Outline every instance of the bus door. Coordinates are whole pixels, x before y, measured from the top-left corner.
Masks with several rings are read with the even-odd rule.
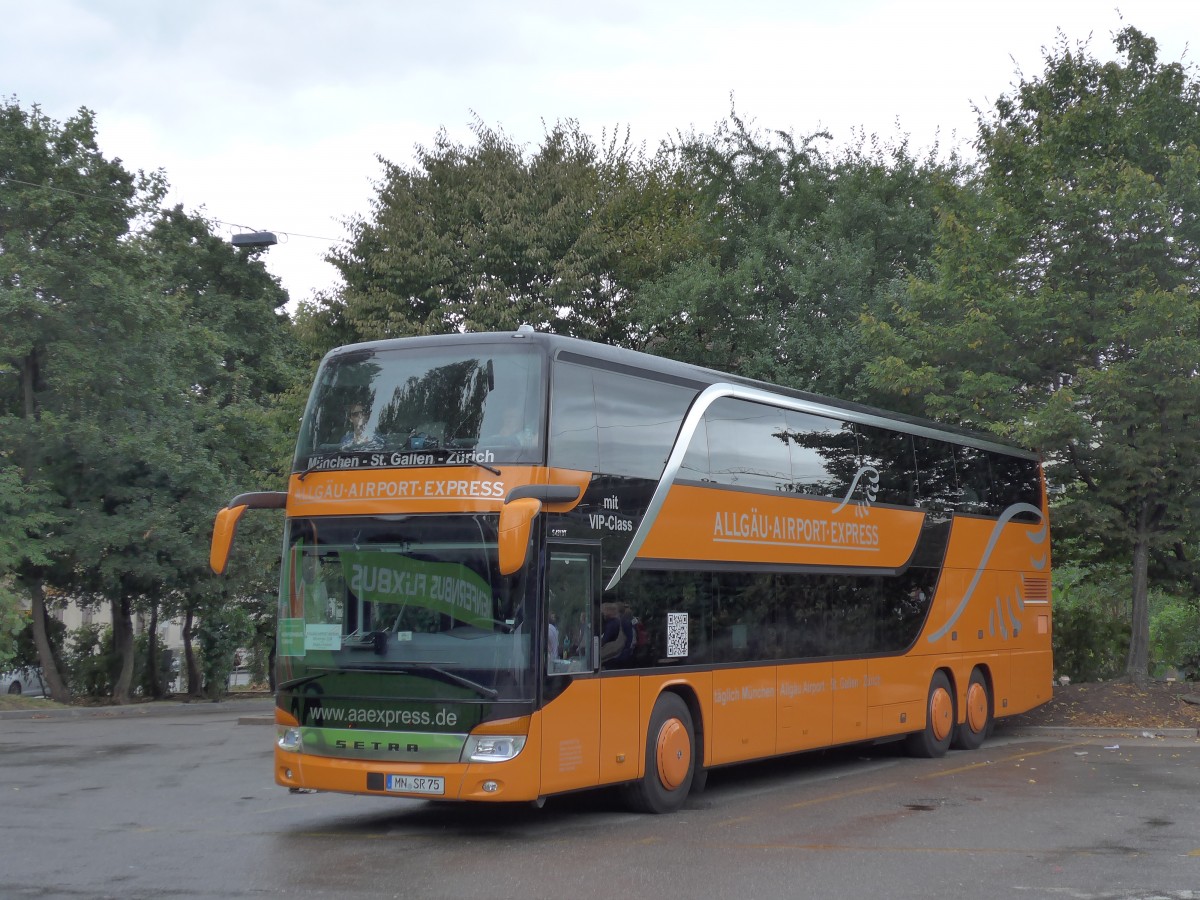
[[[601,680],[596,676],[597,666],[594,643],[600,584],[600,549],[598,545],[551,543],[548,547],[546,591],[546,673],[543,693],[546,700],[542,710],[542,793],[575,789],[600,783],[601,723]]]

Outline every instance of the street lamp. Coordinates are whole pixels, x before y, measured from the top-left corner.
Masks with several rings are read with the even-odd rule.
[[[277,244],[278,240],[275,233],[267,231],[234,234],[231,239],[233,246],[250,249],[264,249]]]

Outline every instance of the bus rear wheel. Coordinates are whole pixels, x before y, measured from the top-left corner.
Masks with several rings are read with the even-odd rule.
[[[966,694],[966,720],[956,727],[953,745],[959,749],[974,750],[981,746],[990,731],[992,722],[992,702],[986,679],[979,668],[972,671]]]
[[[936,671],[931,679],[926,710],[926,725],[922,731],[907,735],[906,747],[910,756],[925,758],[938,758],[944,756],[950,746],[955,730],[955,703],[949,679],[943,671]]]
[[[644,777],[626,787],[626,800],[635,811],[659,814],[673,812],[681,808],[688,795],[696,768],[696,753],[695,734],[691,714],[685,702],[675,693],[663,693],[656,702],[647,728],[646,747],[646,767]]]

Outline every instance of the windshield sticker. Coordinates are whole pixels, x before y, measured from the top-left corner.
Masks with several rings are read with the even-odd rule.
[[[310,623],[305,626],[304,635],[304,644],[305,650],[315,650],[336,651],[341,649],[342,639],[342,632],[341,625],[315,624]]]
[[[278,625],[278,652],[279,656],[298,657],[305,657],[305,623],[303,618],[280,618]]]

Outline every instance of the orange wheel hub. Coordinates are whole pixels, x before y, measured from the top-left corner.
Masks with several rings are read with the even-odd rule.
[[[658,734],[656,744],[656,753],[658,776],[663,786],[670,790],[675,790],[682,785],[687,775],[691,762],[691,746],[687,730],[679,720],[672,718],[663,724]]]
[[[954,710],[951,695],[945,689],[938,687],[933,692],[930,699],[930,721],[933,734],[936,740],[940,742],[949,737],[954,723]]]
[[[967,696],[967,719],[968,725],[972,732],[979,733],[986,727],[988,714],[988,701],[987,692],[984,686],[976,681],[969,686]]]

